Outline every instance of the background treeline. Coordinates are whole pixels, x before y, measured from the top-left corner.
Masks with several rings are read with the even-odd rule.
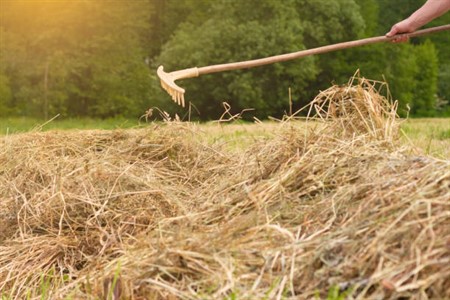
[[[0,116],[29,116],[47,118],[57,114],[67,116],[112,117],[116,116],[139,117],[151,106],[174,113],[184,114],[161,89],[155,73],[156,67],[163,64],[166,70],[177,70],[190,67],[259,58],[350,40],[385,34],[393,24],[405,18],[422,5],[423,0],[163,0],[83,1],[1,0],[0,47]],[[247,108],[256,109],[251,114],[260,118],[282,115],[288,108],[288,91],[291,87],[295,109],[305,105],[321,90],[333,83],[345,83],[359,68],[363,77],[388,81],[393,98],[400,99],[402,113],[410,106],[410,114],[418,116],[450,115],[450,50],[450,33],[439,33],[425,38],[415,39],[406,44],[384,44],[346,50],[253,69],[215,74],[179,82],[187,91],[186,98],[194,104],[201,119],[217,119],[223,112],[222,102],[228,102],[235,113]],[[428,27],[450,23],[450,13],[426,26]]]

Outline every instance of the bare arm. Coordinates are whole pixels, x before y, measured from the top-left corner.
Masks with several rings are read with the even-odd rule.
[[[389,37],[395,35],[395,34],[412,32],[434,19],[442,15],[450,10],[450,0],[428,0],[424,5],[415,12],[408,18],[394,25],[391,30],[385,35]],[[406,40],[406,38],[399,40],[394,41],[399,42]]]

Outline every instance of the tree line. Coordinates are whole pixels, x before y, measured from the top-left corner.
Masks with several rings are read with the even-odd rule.
[[[423,4],[423,0],[222,0],[42,1],[5,0],[1,2],[0,47],[0,116],[29,116],[47,118],[57,114],[72,117],[84,116],[105,118],[118,116],[138,117],[152,106],[178,115],[186,112],[175,105],[160,87],[155,70],[160,64],[170,71],[193,67],[259,58],[317,47],[328,44],[385,34],[393,24],[405,18]],[[222,102],[227,102],[236,112],[253,107],[252,115],[260,118],[282,115],[288,109],[289,89],[295,109],[305,105],[321,90],[335,83],[344,83],[359,69],[363,77],[389,82],[391,95],[400,101],[401,113],[421,116],[450,115],[450,69],[449,34],[442,33],[414,39],[404,44],[381,44],[329,53],[247,70],[220,73],[182,81],[178,83],[187,90],[186,96],[201,119],[217,119],[223,112]],[[450,13],[426,25],[435,26],[450,23]]]

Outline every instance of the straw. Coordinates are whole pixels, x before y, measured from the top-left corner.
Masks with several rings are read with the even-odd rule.
[[[326,298],[330,292],[357,299],[441,299],[450,295],[450,162],[416,154],[403,146],[397,140],[399,122],[396,116],[396,104],[380,94],[380,83],[354,77],[346,86],[332,86],[312,101],[307,127],[294,120],[280,123],[276,137],[255,142],[244,151],[232,151],[220,144],[209,143],[201,127],[176,121],[150,125],[143,129],[104,131],[37,132],[7,136],[0,139],[0,291],[6,299],[108,298],[142,299],[297,299]]]

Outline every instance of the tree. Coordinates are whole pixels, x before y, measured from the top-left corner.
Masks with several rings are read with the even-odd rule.
[[[253,59],[300,50],[304,48],[355,36],[358,31],[357,27],[363,22],[358,13],[357,7],[353,0],[340,1],[318,0],[314,1],[296,0],[289,0],[281,2],[277,0],[261,0],[256,7],[252,1],[222,0],[214,2],[205,20],[186,21],[179,26],[170,40],[162,47],[162,51],[155,63],[165,65],[166,70],[170,70],[228,62]],[[281,115],[288,106],[288,88],[292,87],[294,98],[298,104],[299,99],[310,98],[317,74],[321,71],[322,79],[331,81],[331,76],[327,76],[331,64],[318,64],[315,56],[294,61],[241,71],[222,73],[182,82],[188,91],[187,98],[192,100],[204,115],[212,117],[220,117],[221,109],[220,101],[227,101],[237,111],[247,108],[255,108],[257,117],[265,117],[269,115]]]
[[[431,41],[435,46],[436,51],[438,58],[439,63],[438,67],[437,90],[437,94],[438,98],[442,99],[447,102],[447,107],[442,107],[441,109],[450,111],[450,51],[448,51],[448,46],[450,43],[450,35],[443,33],[427,36],[427,40]],[[443,25],[450,24],[450,12],[433,21],[427,25],[427,27]]]
[[[386,79],[389,85],[393,98],[399,100],[399,114],[403,116],[407,115],[409,112],[409,108],[413,106],[414,96],[414,91],[416,88],[416,83],[415,76],[419,70],[416,61],[416,57],[414,54],[414,46],[410,44],[401,44],[394,47],[386,47],[386,57],[388,58],[389,62],[386,69]]]
[[[92,1],[34,1],[16,0],[2,2],[1,9],[0,105],[3,112],[46,118],[56,114],[72,116],[110,117],[119,115],[140,116],[150,107],[156,106],[164,110],[181,113],[186,113],[172,103],[161,89],[155,75],[156,66],[164,65],[167,72],[184,68],[260,58],[334,43],[383,34],[396,22],[406,17],[423,4],[425,0],[284,0],[266,0],[256,1],[224,0],[209,1],[187,0]],[[430,95],[436,92],[438,99],[450,100],[450,52],[446,50],[450,37],[445,34],[437,34],[424,38],[413,39],[409,45],[373,45],[340,51],[252,69],[221,73],[179,82],[187,91],[186,97],[200,110],[202,119],[218,118],[223,112],[222,101],[230,103],[234,113],[247,108],[256,108],[254,115],[263,118],[269,115],[280,116],[288,109],[288,92],[291,87],[295,109],[307,104],[318,92],[333,83],[344,83],[359,69],[364,77],[381,80],[386,78],[391,87],[393,97],[400,100],[404,109],[409,102],[413,113],[421,114],[428,113],[435,100]],[[448,23],[450,18],[449,13],[426,26],[433,26]]]
[[[438,58],[438,73],[436,81],[432,75],[429,79],[423,77],[420,79],[422,88],[435,90],[438,98],[446,100],[450,99],[450,90],[448,82],[450,81],[450,53],[447,49],[450,42],[450,35],[443,33],[439,33],[424,37],[412,39],[411,43],[414,45],[420,45],[424,43],[428,40],[434,45],[434,51]],[[384,34],[395,23],[407,17],[425,3],[425,0],[401,0],[397,1],[383,0],[379,0],[379,11],[383,14],[378,19],[379,29],[377,34]],[[450,14],[448,13],[435,20],[425,25],[424,28],[448,24],[450,21]],[[428,52],[425,58],[417,57],[417,63],[421,64],[425,67],[425,60],[433,64],[435,58],[429,58],[434,55]],[[412,110],[412,113],[424,113],[428,114],[429,108],[425,111]],[[417,99],[420,95],[416,96],[417,101],[429,101]],[[394,56],[390,61],[395,64]],[[401,97],[401,94],[393,96]],[[405,55],[410,55],[410,53],[405,53]],[[392,66],[388,67],[392,70]],[[393,87],[392,82],[390,87]],[[430,45],[425,47],[432,47]],[[450,102],[448,106],[450,109]],[[446,110],[446,108],[441,109]]]
[[[0,116],[5,116],[10,112],[9,108],[11,99],[11,90],[9,86],[9,81],[5,74],[0,73]]]
[[[149,52],[151,57],[155,57],[160,53],[162,45],[164,45],[171,37],[180,25],[187,21],[192,24],[200,24],[208,19],[210,10],[214,3],[214,1],[184,0],[152,0],[153,6],[154,6],[150,17],[151,30],[149,31],[148,46]]]
[[[415,47],[416,62],[418,69],[415,78],[416,82],[416,87],[414,91],[414,99],[411,113],[420,116],[434,116],[436,109],[436,101],[438,70],[438,60],[436,51],[433,43],[429,40],[425,43]]]
[[[364,21],[364,32],[365,36],[374,36],[379,34],[379,23],[378,25],[380,11],[379,0],[355,0],[359,8],[359,11]]]
[[[140,115],[148,105],[150,90],[150,76],[145,61],[147,54],[144,46],[144,36],[148,34],[149,26],[148,18],[151,11],[151,2],[146,0],[105,2],[95,1],[19,1],[2,3],[2,26],[5,32],[2,47],[2,62],[5,66],[5,72],[10,80],[13,99],[12,103],[20,114],[47,117],[58,113],[71,116],[84,115],[105,117],[117,115]]]

